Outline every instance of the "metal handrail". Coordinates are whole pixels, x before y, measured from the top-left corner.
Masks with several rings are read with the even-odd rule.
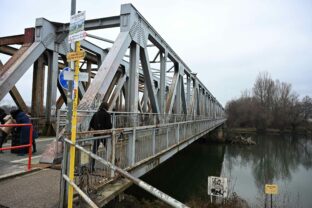
[[[33,125],[31,124],[0,124],[0,127],[30,127],[29,144],[15,146],[0,148],[0,151],[10,150],[15,149],[19,149],[27,147],[29,148],[28,151],[28,159],[27,170],[30,171],[31,169],[31,161],[32,153],[33,133]]]

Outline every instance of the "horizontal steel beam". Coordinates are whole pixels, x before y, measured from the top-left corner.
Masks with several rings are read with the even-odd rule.
[[[11,36],[3,37],[0,38],[0,46],[3,46],[16,44],[33,43],[34,41],[34,35],[35,29],[33,28],[26,28],[24,34]]]
[[[18,35],[3,37],[0,38],[0,46],[10,45],[15,44],[23,44],[24,42],[24,35],[22,34],[23,35]]]
[[[86,31],[90,30],[101,29],[117,27],[121,26],[120,25],[120,16],[113,16],[109,17],[102,18],[87,20],[85,21],[85,25],[84,27]],[[58,33],[67,32],[69,31],[69,23],[65,23],[64,25],[63,23],[51,22],[56,26],[57,26],[56,32]]]

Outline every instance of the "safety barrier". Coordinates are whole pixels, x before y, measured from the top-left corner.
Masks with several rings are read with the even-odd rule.
[[[77,132],[77,139],[74,146],[78,145],[80,148],[76,148],[76,168],[74,180],[70,182],[66,180],[66,173],[63,171],[63,177],[67,182],[75,184],[88,196],[93,192],[96,193],[97,189],[102,187],[106,184],[116,179],[120,173],[116,175],[116,169],[112,168],[108,163],[121,169],[128,172],[148,161],[173,149],[182,144],[186,144],[191,139],[211,130],[224,123],[225,119],[221,117],[217,118],[211,118],[202,116],[178,115],[143,114],[131,113],[111,113],[113,128],[108,130],[90,131]],[[96,141],[100,142],[105,140],[105,146],[101,145],[96,153],[92,153],[91,147]],[[85,119],[89,119],[94,112],[78,112],[78,116],[85,116]],[[64,147],[73,145],[69,140],[65,139]],[[75,188],[78,194],[82,196],[87,202],[86,197],[81,195],[79,190]],[[143,119],[149,125],[143,125]],[[92,168],[92,161],[94,161],[94,165]],[[161,122],[162,119],[167,122]]]
[[[27,144],[15,146],[0,148],[0,151],[10,150],[15,149],[19,149],[28,147],[28,161],[27,170],[30,171],[31,169],[31,164],[32,150],[32,146],[33,136],[32,138],[33,132],[33,125],[31,124],[0,124],[0,127],[28,127],[30,128],[29,143],[30,144]]]

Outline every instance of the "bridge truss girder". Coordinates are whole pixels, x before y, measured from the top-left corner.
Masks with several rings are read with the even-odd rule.
[[[118,111],[166,114],[179,114],[204,115],[212,117],[220,116],[224,111],[223,107],[189,68],[158,33],[131,4],[123,4],[121,8],[121,15],[85,21],[85,30],[91,34],[93,30],[100,30],[110,28],[119,27],[120,31],[116,39],[110,47],[105,49],[88,40],[84,40],[81,44],[87,55],[80,65],[81,70],[89,73],[89,81],[79,83],[79,101],[78,110],[84,110],[97,109],[102,101],[108,102],[111,110]],[[24,35],[5,37],[0,38],[0,53],[12,56],[2,67],[0,63],[0,101],[10,92],[18,106],[23,109],[27,108],[22,98],[14,86],[31,66],[33,67],[31,114],[34,117],[44,117],[49,125],[55,123],[56,109],[67,103],[66,93],[58,83],[58,72],[68,64],[64,55],[70,50],[67,41],[69,23],[58,23],[49,21],[40,17],[36,22],[35,28],[26,29]],[[80,120],[79,130],[87,129],[87,121]],[[21,44],[21,48],[13,48],[11,44]],[[45,112],[44,109],[44,96],[45,98]],[[45,91],[45,81],[47,86]]]

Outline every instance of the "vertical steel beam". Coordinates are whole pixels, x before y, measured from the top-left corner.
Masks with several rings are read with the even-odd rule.
[[[190,114],[190,106],[191,92],[191,80],[190,76],[187,76],[187,85],[186,100],[188,112],[186,113]]]
[[[129,109],[130,112],[138,112],[138,101],[139,97],[138,88],[138,80],[139,72],[138,74],[139,61],[140,47],[137,43],[133,42],[132,42],[130,46],[130,61],[129,76],[130,86],[128,90],[129,90]]]
[[[41,55],[35,63],[34,62],[33,71],[33,76],[32,95],[31,114],[33,117],[37,117],[42,116],[44,108],[43,106],[44,102],[44,88],[45,78],[45,74],[44,57],[42,56]]]
[[[160,55],[160,79],[159,88],[160,88],[158,100],[159,101],[159,105],[160,113],[163,114],[165,113],[165,99],[166,81],[166,69],[167,53],[165,52],[161,52]]]
[[[91,83],[91,62],[89,61],[87,61],[87,71],[88,75],[87,88],[88,89]]]
[[[46,107],[46,116],[48,124],[50,124],[52,120],[52,112],[51,112],[53,109],[56,110],[56,103],[57,87],[58,67],[58,53],[54,51],[49,51],[48,54],[48,79],[47,88]]]

